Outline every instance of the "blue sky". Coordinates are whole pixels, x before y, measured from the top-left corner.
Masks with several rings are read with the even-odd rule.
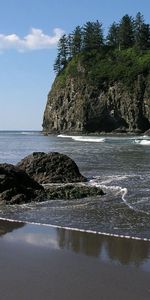
[[[85,22],[99,19],[103,23],[103,27],[105,32],[110,24],[114,21],[119,21],[126,12],[134,17],[139,10],[143,14],[146,22],[150,24],[150,0],[78,0],[74,1],[66,0],[0,0],[0,130],[41,130],[42,120],[44,109],[46,104],[47,96],[55,76],[53,69],[53,65],[57,52],[57,42],[61,34],[64,32],[68,34],[78,25],[82,26]]]

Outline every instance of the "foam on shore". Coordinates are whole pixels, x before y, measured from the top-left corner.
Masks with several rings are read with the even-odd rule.
[[[104,236],[108,236],[116,238],[122,238],[135,240],[144,241],[150,242],[150,238],[142,238],[134,236],[127,235],[117,234],[106,232],[96,231],[92,230],[88,230],[76,228],[66,226],[62,226],[49,224],[40,223],[36,222],[32,222],[16,220],[11,219],[7,218],[2,218],[1,216],[0,220],[5,221],[20,223],[32,225],[43,226],[47,227],[63,229],[73,231],[83,232],[87,233],[100,235]]]

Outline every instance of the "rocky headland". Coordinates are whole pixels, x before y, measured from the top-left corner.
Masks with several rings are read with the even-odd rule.
[[[103,34],[102,23],[97,20],[96,22],[88,22],[81,27],[77,26],[71,34],[62,36],[59,41],[58,46],[58,51],[54,66],[56,77],[49,93],[43,119],[43,131],[46,133],[99,133],[103,132],[124,133],[143,133],[150,128],[150,51],[149,32],[144,31],[140,28],[149,28],[149,25],[144,23],[144,18],[139,12],[134,20],[127,15],[123,16],[119,24],[113,23],[110,27],[106,38]]]
[[[43,120],[43,131],[49,133],[86,133],[105,132],[138,133],[142,133],[149,129],[150,125],[150,76],[144,76],[143,74],[139,74],[133,83],[132,90],[125,84],[121,81],[111,82],[105,82],[104,80],[102,87],[90,85],[85,75],[85,69],[78,64],[78,74],[76,78],[68,74],[64,85],[62,86],[60,76],[57,77],[48,95],[48,98]]]

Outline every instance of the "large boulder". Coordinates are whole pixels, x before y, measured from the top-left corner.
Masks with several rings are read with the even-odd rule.
[[[26,203],[32,201],[40,201],[44,199],[45,193],[44,188],[32,178],[31,178],[22,170],[21,170],[17,167],[10,164],[0,164],[0,203],[3,204],[17,204]]]
[[[86,178],[80,174],[79,170],[75,162],[70,158],[66,155],[55,152],[51,152],[47,154],[43,152],[33,152],[32,154],[26,157],[20,161],[17,165],[19,168],[27,172],[28,175],[41,184],[52,183],[61,183],[82,182],[86,181]]]

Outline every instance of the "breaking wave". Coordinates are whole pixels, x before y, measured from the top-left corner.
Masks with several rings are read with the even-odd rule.
[[[144,145],[150,145],[150,140],[149,140],[143,139],[145,140],[135,140],[136,145],[137,144]]]
[[[72,136],[64,135],[60,134],[59,136],[58,134],[58,137],[65,138],[71,138],[73,140],[81,142],[95,142],[99,143],[101,142],[105,142],[105,140],[107,139],[98,137],[94,137],[90,136],[92,137],[82,136]]]

